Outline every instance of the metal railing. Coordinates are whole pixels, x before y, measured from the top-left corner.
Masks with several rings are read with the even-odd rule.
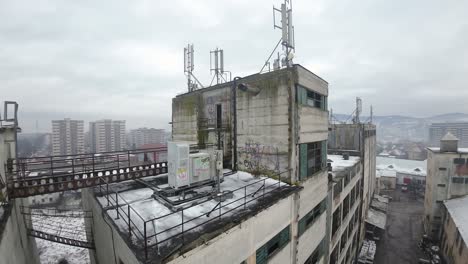
[[[160,251],[160,247],[173,239],[181,239],[182,243],[186,243],[186,237],[193,231],[211,222],[218,221],[225,217],[230,213],[238,209],[247,210],[254,201],[265,198],[265,196],[287,185],[281,181],[281,175],[290,171],[289,170],[277,174],[278,180],[271,184],[267,183],[273,178],[264,178],[229,191],[239,197],[234,197],[225,201],[221,198],[229,194],[221,194],[216,201],[214,198],[200,202],[188,207],[150,219],[146,219],[129,203],[117,192],[113,190],[108,184],[104,184],[99,185],[99,191],[101,196],[106,198],[102,202],[107,204],[105,207],[109,217],[115,217],[115,221],[121,221],[125,224],[117,226],[125,226],[129,236],[134,236],[139,241],[143,241],[143,245],[140,243],[133,244],[138,248],[143,248],[145,255],[147,261],[149,253],[154,251],[149,250],[156,247],[156,253]],[[202,210],[197,214],[193,215],[192,209],[197,206],[201,208],[207,207],[211,210]],[[169,223],[173,222],[173,225],[160,225],[165,221]],[[215,206],[207,206],[214,201],[216,202]]]
[[[50,208],[46,208],[40,209],[22,206],[20,206],[20,213],[24,216],[26,229],[28,235],[38,238],[68,245],[85,248],[94,248],[93,234],[91,229],[87,229],[84,223],[84,219],[88,218],[92,219],[93,216],[91,211],[75,210],[77,209],[69,210]],[[81,218],[82,220],[78,220],[77,218]]]
[[[166,157],[167,149],[163,146],[162,148],[108,152],[96,154],[81,154],[70,156],[59,156],[32,158],[20,158],[16,160],[10,160],[7,166],[10,173],[7,182],[8,194],[11,198],[24,197],[40,194],[43,194],[90,187],[100,184],[99,178],[104,178],[106,182],[116,182],[143,177],[167,173],[167,166]]]

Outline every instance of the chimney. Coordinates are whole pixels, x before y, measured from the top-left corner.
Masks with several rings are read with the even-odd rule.
[[[459,139],[449,132],[447,132],[447,133],[440,141],[440,152],[457,152],[458,150],[458,141]]]

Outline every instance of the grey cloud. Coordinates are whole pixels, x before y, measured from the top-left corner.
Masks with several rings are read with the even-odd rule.
[[[19,101],[22,112],[23,128],[34,130],[35,120],[39,120],[41,129],[49,130],[49,119],[67,117],[89,120],[101,118],[128,119],[128,126],[148,126],[169,128],[171,116],[171,97],[186,90],[182,67],[182,48],[189,42],[195,44],[196,75],[206,84],[211,80],[209,70],[209,50],[218,47],[225,49],[226,67],[236,75],[251,74],[258,71],[280,36],[280,32],[272,29],[271,6],[280,4],[280,0],[248,1],[197,1],[180,0],[176,1],[36,1],[0,1],[0,83],[2,99]],[[367,109],[371,103],[379,115],[393,114],[422,116],[450,112],[467,112],[468,90],[466,86],[468,51],[468,25],[465,13],[468,8],[467,1],[386,1],[382,0],[346,1],[297,1],[293,3],[297,51],[295,62],[303,64],[330,83],[330,105],[335,112],[350,113],[356,96],[363,97]]]

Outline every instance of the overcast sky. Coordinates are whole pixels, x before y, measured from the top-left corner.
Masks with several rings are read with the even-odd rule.
[[[40,1],[0,0],[0,101],[15,100],[20,104],[20,124],[25,132],[35,132],[37,119],[40,131],[50,131],[50,120],[68,117],[87,121],[106,118],[127,120],[127,128],[144,126],[168,129],[171,116],[171,98],[187,89],[183,71],[183,47],[189,42],[195,44],[195,73],[204,84],[210,83],[209,62],[209,50],[217,47],[224,48],[225,68],[240,76],[258,72],[281,35],[272,25],[272,5],[281,5],[281,0],[192,1],[188,0],[149,1]],[[329,102],[335,113],[351,113],[356,95],[364,99],[364,112],[372,103],[376,116],[393,114],[421,116],[452,112],[468,112],[468,1],[412,0],[366,0],[360,1],[296,0],[293,4],[296,45],[295,63],[300,63],[329,82],[330,93]]]

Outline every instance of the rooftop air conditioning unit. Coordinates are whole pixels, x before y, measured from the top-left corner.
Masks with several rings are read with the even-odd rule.
[[[168,142],[168,183],[170,187],[177,189],[181,187],[190,185],[189,168],[189,145],[185,143]]]

